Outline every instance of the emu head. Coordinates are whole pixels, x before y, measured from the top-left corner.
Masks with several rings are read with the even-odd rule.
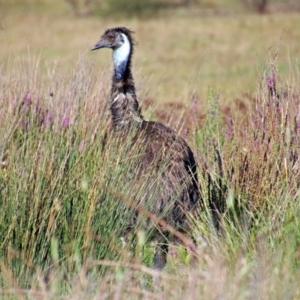
[[[133,51],[133,47],[134,41],[132,36],[133,32],[125,27],[117,27],[111,28],[106,30],[103,34],[98,42],[93,46],[91,50],[94,50],[104,48],[111,48],[113,51],[113,57],[115,68],[115,77],[118,81],[123,78],[130,65],[130,59]]]
[[[133,38],[132,36],[133,32],[125,27],[114,27],[116,28],[111,28],[106,30],[103,34],[98,42],[93,46],[91,50],[96,50],[102,48],[111,48],[112,50],[116,50],[125,46],[129,47],[130,48],[134,43]]]

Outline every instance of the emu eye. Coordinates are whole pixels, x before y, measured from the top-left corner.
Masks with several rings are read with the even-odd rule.
[[[109,42],[112,42],[116,39],[112,36],[109,36],[108,38]]]

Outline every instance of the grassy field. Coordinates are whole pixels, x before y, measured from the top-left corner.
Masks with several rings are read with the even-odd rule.
[[[0,299],[277,299],[299,299],[300,230],[299,169],[300,130],[299,87],[299,15],[295,13],[260,15],[250,14],[211,16],[196,15],[187,10],[177,10],[150,19],[74,18],[65,2],[40,1],[41,6],[32,6],[28,0],[26,5],[1,5],[0,18],[0,163]],[[147,241],[147,231],[136,229],[138,238],[134,254],[130,243],[124,244],[122,240],[125,219],[132,213],[132,195],[142,194],[142,187],[132,187],[124,178],[131,162],[124,147],[121,153],[112,145],[102,150],[102,142],[107,123],[105,104],[109,93],[111,73],[111,52],[103,50],[95,53],[89,51],[105,28],[122,24],[136,31],[137,44],[134,59],[134,72],[138,91],[146,117],[172,124],[188,141],[194,151],[199,171],[199,184],[206,208],[199,211],[198,217],[191,220],[198,260],[190,264],[190,256],[177,244],[172,245],[166,270],[159,274],[151,268],[153,245]],[[208,205],[213,200],[220,211],[221,229],[216,232]],[[153,286],[159,280],[159,288]]]

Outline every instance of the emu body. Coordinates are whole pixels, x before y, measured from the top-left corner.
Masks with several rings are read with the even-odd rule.
[[[133,182],[142,184],[144,180],[148,180],[143,193],[145,198],[151,198],[150,212],[162,218],[169,224],[179,231],[188,233],[187,218],[187,213],[193,211],[200,199],[200,195],[198,187],[196,165],[193,153],[187,143],[172,129],[158,122],[146,121],[142,116],[136,94],[131,68],[131,60],[133,52],[134,41],[132,36],[133,32],[124,27],[118,27],[105,30],[99,41],[92,49],[109,48],[113,49],[114,72],[112,80],[110,99],[110,107],[112,124],[110,134],[115,135],[119,140],[124,141],[133,133],[132,142],[132,147],[136,147],[140,150],[138,158],[133,163],[135,172]],[[154,259],[154,268],[161,269],[165,266],[170,235],[162,228],[158,228],[152,236],[158,241]],[[137,218],[135,215],[130,226],[134,226]]]

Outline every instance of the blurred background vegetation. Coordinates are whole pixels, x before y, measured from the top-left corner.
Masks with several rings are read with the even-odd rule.
[[[115,16],[125,16],[146,17],[155,16],[156,14],[170,10],[192,10],[193,13],[206,14],[235,13],[243,11],[248,11],[262,13],[266,13],[274,11],[294,11],[300,9],[299,1],[295,0],[231,0],[227,1],[221,0],[145,0],[143,1],[135,0],[62,0],[58,1],[44,0],[1,0],[1,10],[10,7],[14,7],[17,9],[28,9],[39,6],[40,8],[54,6],[66,9],[65,3],[75,15],[86,15]]]
[[[134,0],[129,1],[123,0],[113,0],[109,1],[101,0],[64,0],[69,3],[76,14],[86,13],[91,14],[95,13],[102,14],[110,13],[115,14],[124,14],[130,16],[152,16],[162,11],[165,11],[169,9],[192,9],[194,13],[227,13],[244,10],[255,11],[259,13],[267,13],[271,6],[276,7],[278,9],[299,9],[300,4],[296,5],[296,1],[289,1],[277,0],[273,1],[265,0],[232,0],[228,1],[220,0],[205,1],[201,0],[148,0],[144,1]]]

